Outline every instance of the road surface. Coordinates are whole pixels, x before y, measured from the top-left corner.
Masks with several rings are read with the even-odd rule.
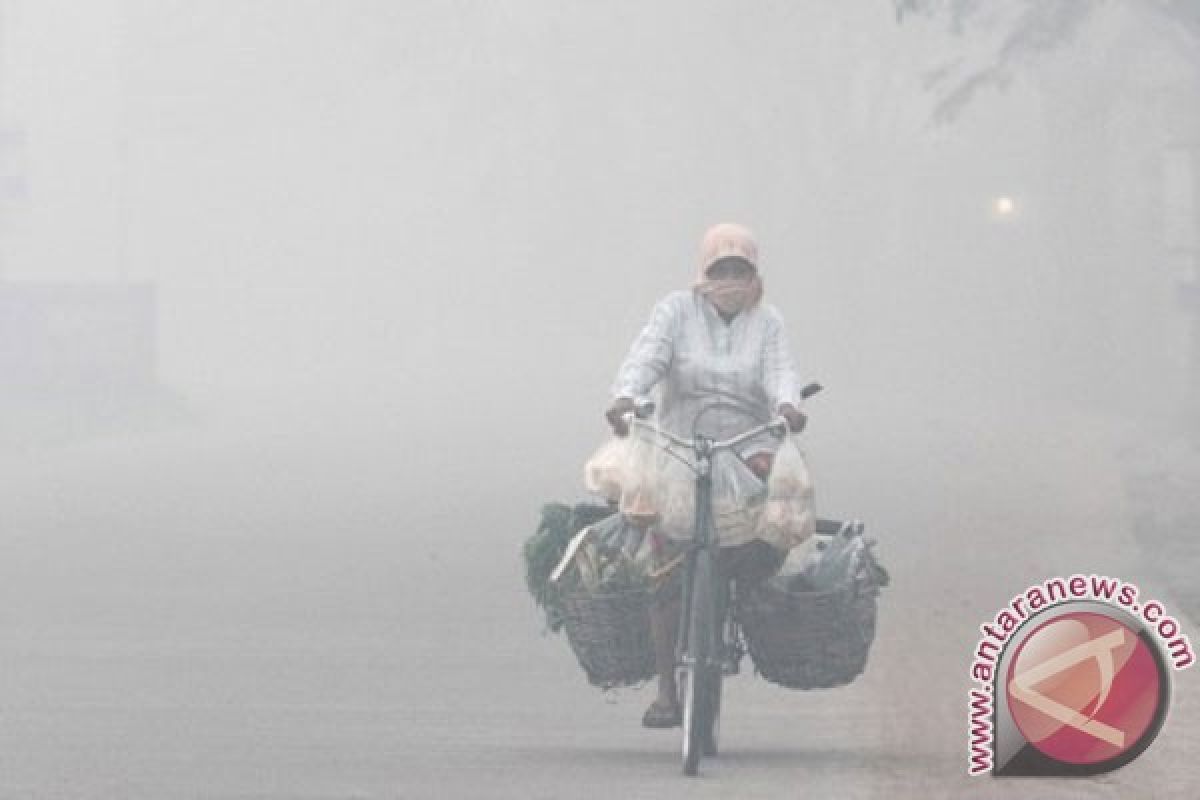
[[[1133,580],[1171,605],[1173,595],[1146,568],[1131,531],[1112,435],[1101,423],[1075,417],[1000,435],[978,420],[930,419],[891,436],[812,444],[822,515],[863,517],[894,580],[882,596],[877,640],[866,675],[850,687],[826,692],[789,692],[744,674],[727,684],[721,755],[692,780],[679,775],[677,734],[638,727],[650,688],[604,694],[588,686],[561,636],[546,635],[522,583],[517,551],[548,495],[535,478],[495,476],[496,462],[466,463],[432,448],[413,450],[413,436],[308,436],[282,429],[212,425],[6,455],[0,471],[0,798],[749,798],[1192,798],[1200,795],[1198,688],[1192,672],[1178,673],[1171,715],[1157,742],[1135,763],[1103,777],[1069,780],[967,778],[965,705],[969,664],[979,627],[1017,591],[1050,575],[1094,571]]]

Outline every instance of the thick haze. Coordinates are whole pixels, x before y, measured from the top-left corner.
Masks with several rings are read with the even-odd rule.
[[[1164,21],[1170,2],[1054,3],[1086,13],[1079,25],[1007,39],[1005,14],[1032,2],[974,8],[959,33],[945,16],[898,15],[890,0],[397,2],[393,0],[0,0],[0,359],[68,385],[91,358],[137,365],[154,352],[153,381],[92,377],[87,391],[28,385],[0,370],[0,560],[0,795],[42,796],[49,780],[69,796],[363,796],[356,784],[474,787],[523,763],[574,789],[573,769],[593,769],[593,789],[623,775],[613,751],[641,715],[588,695],[562,641],[539,638],[516,554],[544,502],[582,496],[582,462],[607,436],[602,415],[616,368],[662,294],[691,284],[701,233],[716,221],[741,221],[758,234],[767,300],[782,311],[802,377],[824,383],[805,435],[823,515],[866,518],[896,579],[883,601],[878,668],[818,709],[814,762],[789,751],[782,701],[748,693],[742,768],[777,798],[780,769],[815,770],[833,795],[860,777],[883,796],[961,773],[961,670],[985,613],[1048,570],[1132,570],[1136,527],[1153,516],[1125,507],[1122,445],[1141,443],[1148,481],[1176,501],[1196,493],[1154,443],[1200,429],[1200,310],[1179,302],[1182,287],[1199,297],[1200,65],[1196,37]],[[135,283],[157,302],[154,337],[88,307],[89,284]],[[1176,713],[1171,767],[1193,768],[1195,706]],[[498,693],[477,677],[483,662],[513,677]],[[32,330],[79,345],[40,355]],[[897,625],[942,603],[927,630]],[[103,322],[115,338],[69,338]],[[456,769],[437,773],[428,746]]]
[[[499,429],[552,461],[546,474],[577,474],[578,461],[603,433],[600,417],[615,368],[657,297],[691,281],[698,236],[712,221],[742,220],[760,236],[767,296],[784,313],[802,371],[833,389],[819,404],[835,439],[840,425],[895,425],[906,409],[989,408],[1002,414],[1075,407],[1122,415],[1179,416],[1186,395],[1187,317],[1174,305],[1175,267],[1169,259],[1164,143],[1196,131],[1195,64],[1163,31],[1116,3],[1002,89],[982,90],[953,121],[936,123],[931,76],[986,56],[991,43],[981,34],[956,36],[928,19],[898,21],[889,3],[570,3],[70,2],[6,3],[3,112],[27,131],[23,165],[30,189],[3,229],[4,274],[12,280],[149,280],[158,288],[161,381],[207,414],[249,409],[316,429],[340,423],[410,432],[418,410],[472,436]],[[999,197],[1012,198],[1013,214],[994,212]]]
[[[1172,67],[1172,54],[1113,10],[1003,93],[984,93],[954,124],[933,127],[923,75],[968,46],[923,20],[899,25],[885,2],[736,4],[147,2],[16,3],[7,22],[6,114],[27,126],[31,197],[23,224],[7,229],[6,270],[10,278],[151,278],[161,289],[161,374],[180,390],[379,394],[408,404],[422,397],[461,412],[513,413],[532,398],[538,413],[593,422],[616,364],[656,297],[691,280],[698,233],[713,220],[742,219],[761,235],[769,299],[785,312],[802,366],[847,396],[919,394],[1013,391],[1048,380],[1076,399],[1122,392],[1118,378],[1161,379],[1174,366],[1163,295],[1170,282],[1150,250],[1163,239],[1154,210],[1156,131],[1144,127],[1145,86]],[[1019,213],[1002,223],[988,214],[998,195],[1012,195]]]

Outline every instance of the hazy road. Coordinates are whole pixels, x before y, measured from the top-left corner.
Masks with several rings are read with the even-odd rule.
[[[1091,571],[1126,577],[1170,603],[1171,595],[1144,569],[1132,539],[1109,431],[1077,419],[1012,438],[965,434],[979,425],[935,420],[885,442],[849,441],[836,452],[814,452],[822,514],[865,517],[894,580],[883,596],[877,643],[866,675],[850,688],[818,693],[788,692],[744,674],[728,685],[722,756],[693,781],[678,774],[678,732],[643,731],[638,722],[650,690],[606,696],[587,686],[563,639],[544,635],[522,582],[516,549],[535,521],[540,494],[499,501],[504,491],[465,492],[471,469],[426,453],[420,464],[446,479],[417,486],[399,464],[402,437],[308,439],[283,432],[187,431],[8,457],[0,478],[0,798],[349,797],[653,798],[912,797],[1196,797],[1200,776],[1196,682],[1190,672],[1177,675],[1172,713],[1158,741],[1137,762],[1107,777],[1067,781],[968,779],[965,774],[967,668],[978,628],[1014,593],[1051,574]]]

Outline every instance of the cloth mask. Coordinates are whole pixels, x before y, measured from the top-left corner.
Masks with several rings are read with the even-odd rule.
[[[719,310],[728,314],[742,311],[749,305],[754,292],[756,278],[749,279],[707,279],[697,284],[697,288],[704,296],[708,297]]]

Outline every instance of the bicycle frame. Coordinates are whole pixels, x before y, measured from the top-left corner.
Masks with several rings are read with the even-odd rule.
[[[695,464],[689,466],[695,474],[695,498],[693,532],[684,565],[680,619],[676,637],[675,660],[684,698],[683,767],[686,775],[696,774],[701,753],[716,755],[715,727],[719,720],[721,661],[729,605],[726,579],[719,574],[719,542],[713,519],[712,502],[712,465],[715,454],[768,430],[782,438],[787,433],[787,423],[781,416],[725,441],[717,441],[698,432],[691,442],[635,418],[631,422],[694,452]]]
[[[695,451],[697,459],[693,537],[689,545],[684,565],[684,578],[682,586],[681,618],[677,633],[675,652],[677,664],[695,664],[698,655],[690,652],[688,619],[690,620],[693,601],[697,554],[704,550],[716,565],[719,543],[712,521],[711,493],[712,489],[711,463],[712,441],[703,435],[696,436]],[[699,658],[712,658],[712,653],[698,654]]]

